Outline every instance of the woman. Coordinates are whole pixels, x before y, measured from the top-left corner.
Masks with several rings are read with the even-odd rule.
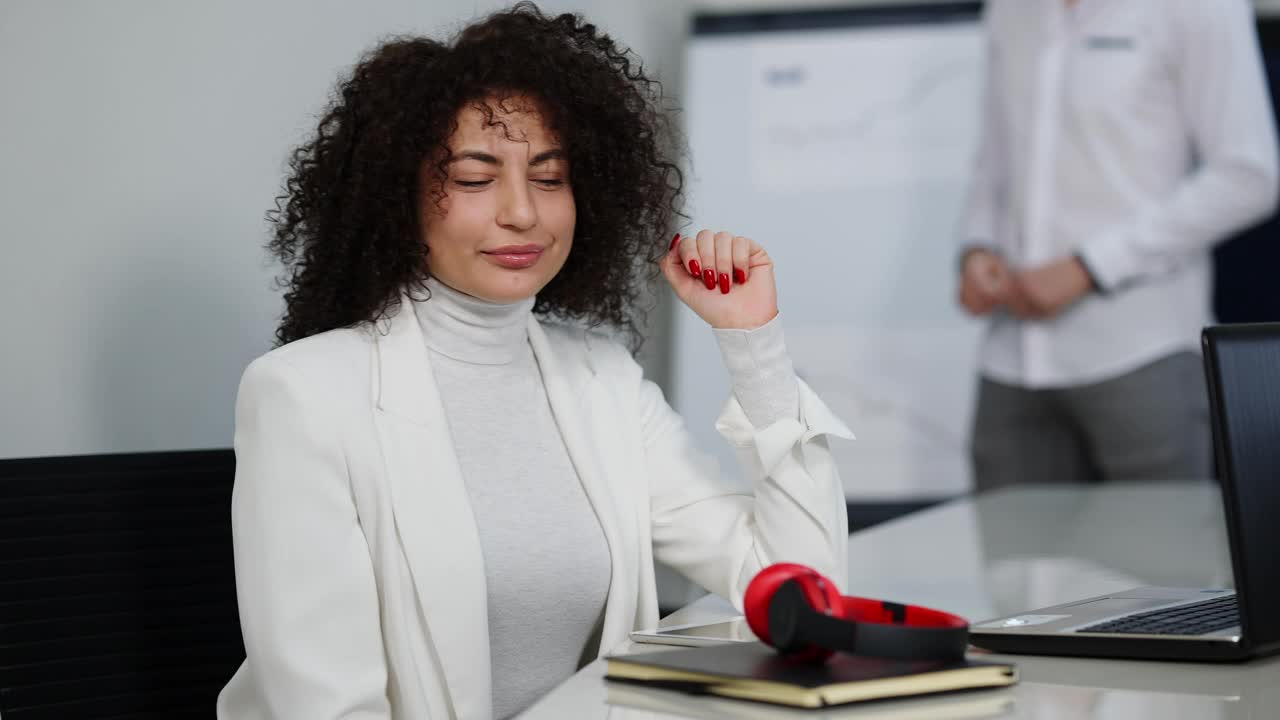
[[[237,473],[233,506],[237,584],[247,659],[218,699],[220,718],[487,718],[514,715],[590,660],[621,645],[631,630],[656,623],[655,558],[738,604],[752,575],[773,561],[797,561],[842,579],[846,528],[843,495],[824,438],[849,432],[794,375],[781,338],[771,260],[749,238],[705,231],[667,243],[679,194],[679,171],[663,154],[666,138],[655,86],[611,39],[571,14],[549,19],[524,3],[463,30],[449,45],[422,39],[396,40],[375,50],[344,83],[313,140],[295,153],[271,248],[288,268],[280,347],[252,363],[242,379],[236,410]],[[682,301],[715,328],[735,389],[719,428],[743,453],[752,492],[724,483],[624,347],[582,325],[633,330],[641,271],[656,265]]]

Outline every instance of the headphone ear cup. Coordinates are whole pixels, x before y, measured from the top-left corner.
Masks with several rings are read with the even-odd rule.
[[[822,594],[818,583],[822,578],[815,575],[795,578],[783,584],[775,593],[769,605],[769,628],[773,647],[789,659],[803,663],[824,661],[833,654],[833,650],[818,644],[812,629],[804,629],[817,618],[828,614],[813,605],[816,598],[821,605],[825,605],[826,598]]]
[[[768,626],[768,613],[769,603],[777,589],[785,582],[811,571],[807,566],[791,563],[776,563],[765,568],[755,575],[749,584],[744,594],[743,604],[745,617],[753,634],[766,644],[772,646]]]
[[[839,590],[832,581],[816,572],[811,570],[809,575],[801,578],[796,578],[800,583],[811,606],[816,610],[825,614],[839,617],[843,616],[844,602]]]
[[[801,587],[810,606],[816,610],[828,614],[841,614],[843,606],[843,601],[835,584],[808,566],[792,563],[776,563],[763,569],[753,578],[744,595],[744,613],[751,631],[765,644],[773,646],[769,629],[769,605],[779,587],[788,580],[796,580]]]

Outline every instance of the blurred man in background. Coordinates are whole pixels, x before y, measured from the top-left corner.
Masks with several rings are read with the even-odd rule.
[[[1014,483],[1203,478],[1211,475],[1212,453],[1198,343],[1199,330],[1211,320],[1209,251],[1216,242],[1272,213],[1277,199],[1277,145],[1251,7],[1247,0],[988,0],[985,12],[988,70],[982,138],[962,231],[960,302],[969,313],[990,318],[980,357],[981,377],[971,445],[978,490]]]

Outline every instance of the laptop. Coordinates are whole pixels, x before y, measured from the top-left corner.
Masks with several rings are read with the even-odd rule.
[[[1209,395],[1215,454],[1226,519],[1235,590],[1190,588],[1145,587],[1070,602],[975,624],[971,630],[971,644],[994,652],[1230,662],[1280,651],[1280,514],[1280,323],[1211,326],[1202,332],[1203,357]]]

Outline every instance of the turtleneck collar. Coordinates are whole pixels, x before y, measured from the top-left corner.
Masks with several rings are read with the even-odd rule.
[[[431,277],[425,282],[431,296],[426,299],[413,301],[414,310],[428,348],[453,359],[474,364],[499,365],[511,363],[525,347],[528,340],[528,320],[536,299],[532,298],[509,304],[494,303],[460,292]]]

